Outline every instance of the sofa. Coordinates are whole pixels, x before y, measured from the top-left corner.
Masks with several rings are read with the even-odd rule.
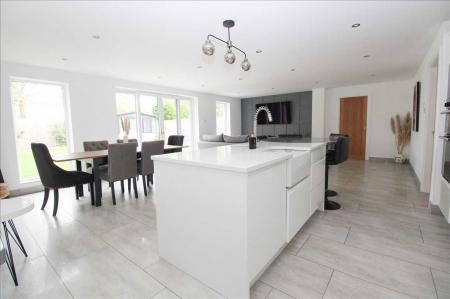
[[[201,139],[203,140],[198,141],[198,148],[200,149],[205,148],[209,148],[227,145],[230,145],[240,143],[244,143],[248,142],[248,136],[246,135],[231,136],[222,134],[214,135],[204,134]]]

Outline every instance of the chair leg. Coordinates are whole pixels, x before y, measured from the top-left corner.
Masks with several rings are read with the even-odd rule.
[[[145,175],[142,175],[142,180],[144,192],[144,195],[147,196],[147,187]]]
[[[133,185],[135,196],[135,198],[138,198],[137,184],[136,177],[133,177]]]
[[[147,181],[146,179],[147,183],[147,187],[150,187],[150,175],[147,175]]]
[[[44,199],[41,209],[42,210],[44,209],[48,201],[50,189],[46,187],[45,186],[44,193]]]
[[[95,204],[94,193],[94,183],[92,182],[90,182],[88,186],[89,186],[90,192],[91,201],[91,205],[94,205]]]
[[[76,200],[79,200],[79,185],[75,185],[75,188]]]
[[[128,179],[128,193],[131,193],[131,179]]]
[[[54,191],[54,203],[53,216],[56,216],[58,208],[59,197],[59,193],[57,188],[55,188]]]
[[[124,191],[124,181],[122,180],[120,181],[121,187],[121,192],[123,195]]]
[[[114,182],[110,183],[111,186],[111,190],[112,196],[113,205],[116,205],[115,192],[114,186]]]

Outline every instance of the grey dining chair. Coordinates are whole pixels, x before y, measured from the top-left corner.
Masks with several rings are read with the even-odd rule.
[[[84,141],[83,143],[83,147],[84,151],[90,151],[107,150],[109,144],[108,140],[99,140],[97,141]],[[101,158],[101,160],[98,165],[107,165],[108,161],[108,157],[103,157],[105,158]],[[86,163],[86,171],[90,173],[92,173],[92,164],[90,163]],[[88,185],[88,190],[91,191],[90,187]]]
[[[138,161],[138,172],[142,177],[144,192],[145,196],[147,196],[147,187],[150,183],[150,181],[153,183],[154,164],[151,156],[164,154],[164,140],[160,140],[156,141],[142,142],[141,153],[141,160]]]
[[[136,146],[137,148],[138,144],[138,140],[136,139],[128,139],[127,143],[134,143]],[[131,181],[132,180],[128,179],[128,191],[130,194],[131,190]],[[121,184],[121,192],[124,193],[124,184],[122,179]],[[117,143],[124,143],[124,140],[122,139],[117,139]],[[137,177],[137,181],[139,178],[140,177]]]
[[[108,181],[110,184],[112,195],[113,204],[115,205],[116,203],[115,197],[114,182],[121,181],[128,179],[132,179],[133,183],[135,198],[139,197],[138,196],[136,181],[137,171],[137,152],[136,145],[132,143],[124,143],[120,144],[119,143],[115,144],[110,144],[108,147],[108,165],[104,165],[99,167],[99,177],[103,180]]]
[[[128,139],[128,143],[134,143],[138,144],[138,140],[136,139]],[[124,139],[117,139],[117,143],[124,143],[123,140]]]

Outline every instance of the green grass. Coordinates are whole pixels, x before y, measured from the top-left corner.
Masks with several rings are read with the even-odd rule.
[[[33,155],[31,149],[28,151],[23,151],[19,152],[19,164],[21,180],[31,180],[39,177],[37,169],[35,163]],[[52,156],[67,153],[67,146],[57,146],[55,147],[49,147],[49,150]],[[64,169],[71,170],[72,168],[72,163],[70,162],[55,163]]]

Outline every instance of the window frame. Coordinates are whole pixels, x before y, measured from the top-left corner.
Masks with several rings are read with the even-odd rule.
[[[16,158],[16,168],[18,172],[19,178],[19,184],[23,184],[32,183],[40,181],[39,174],[37,177],[29,179],[23,179],[20,164],[20,158],[18,148],[18,144],[16,136],[17,132],[16,117],[14,111],[14,106],[12,92],[12,86],[13,82],[44,84],[58,86],[62,88],[62,98],[64,113],[64,124],[66,136],[67,147],[69,151],[73,151],[74,146],[73,141],[72,121],[71,116],[70,109],[69,88],[69,84],[66,82],[55,81],[24,77],[10,76],[9,79],[9,97],[11,110],[13,134],[14,134],[14,142]]]
[[[181,134],[181,124],[180,105],[180,101],[185,100],[189,101],[190,105],[191,117],[191,136],[190,140],[191,146],[194,146],[196,132],[195,134],[194,98],[187,96],[183,96],[167,93],[154,92],[146,90],[136,89],[132,89],[124,87],[116,87],[115,94],[120,93],[126,93],[134,95],[135,103],[136,125],[137,123],[137,138],[140,143],[142,143],[142,136],[141,109],[139,101],[139,95],[145,95],[152,96],[157,98],[158,116],[158,123],[159,127],[158,138],[160,141],[163,133],[166,141],[167,136],[165,136],[164,119],[163,98],[170,98],[175,100],[176,113],[177,133],[178,135]],[[120,134],[120,124],[118,130],[118,134]],[[116,118],[118,114],[116,105]]]

